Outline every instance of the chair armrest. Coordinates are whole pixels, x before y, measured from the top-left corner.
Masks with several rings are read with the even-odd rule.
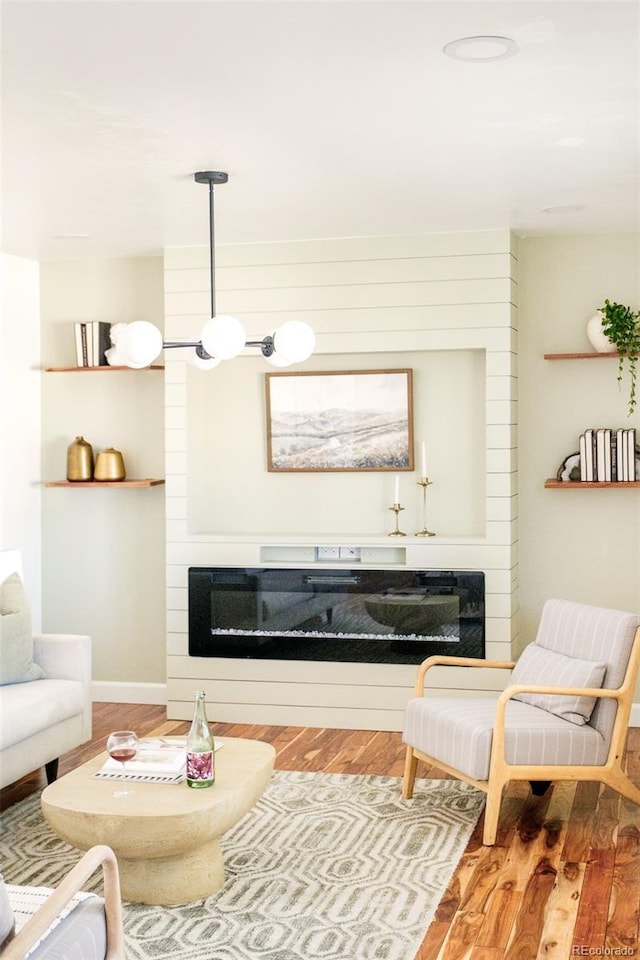
[[[626,692],[621,688],[614,689],[602,688],[583,688],[525,684],[513,684],[504,689],[497,700],[492,745],[492,756],[491,763],[494,763],[494,755],[503,763],[505,754],[505,722],[506,706],[509,700],[515,695],[522,692],[529,693],[554,694],[560,696],[584,696],[621,701],[622,695]]]
[[[85,635],[63,634],[34,634],[34,644],[33,659],[44,671],[46,677],[52,679],[62,679],[79,680],[89,686],[91,681],[91,638]]]
[[[441,655],[435,655],[426,659],[420,664],[416,678],[414,690],[414,696],[419,697],[424,696],[424,682],[426,673],[433,667],[441,665],[452,666],[481,667],[483,668],[506,669],[513,669],[516,663],[509,661],[495,661],[475,658],[457,657]]]
[[[499,714],[503,716],[506,703],[517,694],[524,693],[564,696],[581,696],[597,698],[606,698],[620,700],[624,691],[620,688],[604,688],[566,687],[544,685],[522,684],[514,684],[505,688],[501,693],[497,702],[496,723]]]
[[[40,908],[29,920],[18,934],[10,941],[2,952],[2,960],[23,960],[26,953],[47,930],[75,894],[80,891],[86,882],[98,868],[102,865],[103,876],[107,942],[107,951],[105,960],[122,960],[124,943],[122,921],[122,907],[117,860],[112,849],[104,845],[97,845],[88,850]]]

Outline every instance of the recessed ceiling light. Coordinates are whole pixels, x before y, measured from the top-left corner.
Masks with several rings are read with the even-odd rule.
[[[514,56],[519,52],[519,48],[515,41],[507,37],[487,35],[480,35],[456,39],[446,44],[443,50],[446,55],[456,60],[472,62],[490,62],[502,60]]]
[[[574,205],[564,205],[552,206],[542,209],[542,213],[553,214],[570,214],[579,212],[584,210],[584,206],[576,204]]]

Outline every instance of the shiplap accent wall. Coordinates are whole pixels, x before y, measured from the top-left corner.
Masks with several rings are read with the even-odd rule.
[[[388,730],[401,728],[404,706],[413,686],[415,668],[402,665],[312,663],[188,657],[187,627],[187,570],[191,565],[308,565],[316,547],[325,543],[361,546],[368,566],[405,565],[410,568],[477,569],[486,573],[487,656],[509,660],[517,649],[518,568],[517,551],[516,376],[517,343],[517,257],[512,236],[503,230],[469,234],[347,239],[225,247],[216,249],[217,312],[237,315],[251,335],[260,335],[288,319],[305,319],[316,330],[318,354],[330,357],[371,354],[378,368],[393,367],[394,353],[473,350],[485,352],[485,382],[481,402],[485,410],[485,474],[477,478],[485,490],[484,535],[423,538],[408,536],[399,544],[383,535],[352,536],[346,524],[338,539],[314,529],[312,510],[308,530],[278,538],[276,517],[269,517],[269,527],[250,535],[209,532],[190,527],[188,432],[194,417],[208,414],[188,408],[188,368],[183,351],[166,351],[165,389],[167,556],[167,685],[169,718],[190,718],[194,689],[205,688],[212,720]],[[193,339],[209,315],[208,248],[172,248],[165,252],[165,338]],[[487,672],[474,671],[473,697],[503,681]],[[453,690],[462,684],[460,673],[453,668],[438,673],[438,689]],[[227,471],[229,485],[234,483],[234,463],[211,465]],[[198,375],[216,377],[216,370]]]

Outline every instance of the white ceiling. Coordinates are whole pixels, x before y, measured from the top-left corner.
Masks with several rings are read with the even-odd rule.
[[[636,0],[542,0],[384,2],[327,0],[91,2],[2,2],[2,250],[35,259],[158,254],[164,246],[208,243],[208,189],[192,180],[195,170],[227,170],[230,182],[215,191],[217,243],[511,228],[522,235],[632,231],[639,225],[639,7]],[[520,47],[518,56],[493,63],[455,62],[441,52],[448,41],[477,33],[512,37]],[[543,208],[578,205],[579,211],[546,214]]]

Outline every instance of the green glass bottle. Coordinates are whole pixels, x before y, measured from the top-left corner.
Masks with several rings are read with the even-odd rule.
[[[194,788],[203,788],[213,786],[215,779],[215,764],[214,741],[206,716],[205,691],[196,691],[195,696],[195,709],[192,724],[187,737],[186,748],[186,778],[188,786]]]

